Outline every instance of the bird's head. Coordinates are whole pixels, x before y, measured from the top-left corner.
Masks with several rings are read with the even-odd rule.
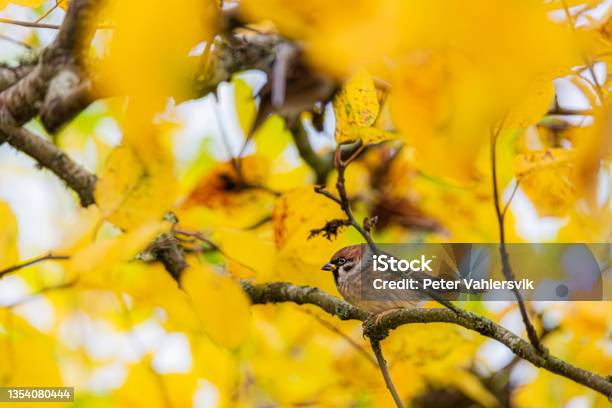
[[[342,248],[334,254],[329,262],[324,265],[321,269],[327,271],[331,271],[334,275],[335,279],[337,283],[339,277],[352,272],[359,267],[359,263],[361,262],[364,246],[362,245],[353,245]]]

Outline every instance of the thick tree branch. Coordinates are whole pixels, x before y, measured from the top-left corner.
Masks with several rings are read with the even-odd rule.
[[[77,115],[94,100],[92,88],[92,81],[84,75],[78,67],[74,66],[68,66],[57,74],[50,83],[43,105],[40,110],[40,119],[48,132],[54,133]]]
[[[25,128],[0,125],[0,143],[7,142],[16,149],[28,155],[37,161],[40,166],[48,169],[64,181],[72,189],[78,194],[82,206],[86,207],[95,202],[94,194],[96,177],[73,160],[63,151],[47,140],[34,134]]]
[[[67,14],[55,39],[51,45],[44,50],[38,64],[24,77],[12,86],[6,89],[0,93],[0,123],[4,125],[21,126],[38,114],[41,105],[46,95],[48,87],[52,79],[63,69],[68,66],[81,64],[85,53],[95,30],[93,19],[99,1],[89,0],[74,0],[70,4]]]
[[[33,69],[35,65],[31,63],[25,63],[12,67],[5,64],[0,64],[0,92],[8,88],[30,73]]]
[[[145,252],[149,253],[154,259],[159,261],[163,264],[165,269],[169,272],[173,279],[180,285],[180,278],[183,271],[189,266],[184,255],[183,250],[177,238],[171,233],[164,233],[158,236]]]
[[[62,99],[66,86],[78,88],[78,67],[82,65],[83,59],[95,30],[94,17],[100,2],[93,0],[72,0],[65,18],[53,43],[43,51],[37,65],[14,72],[9,78],[9,72],[4,70],[6,88],[0,92],[0,144],[6,141],[15,148],[33,157],[41,167],[47,168],[67,183],[79,195],[82,206],[88,206],[94,202],[94,189],[96,178],[71,159],[68,155],[46,140],[20,127],[37,115],[42,108],[44,114],[49,111],[56,112],[52,107],[57,105],[57,100]],[[45,103],[49,106],[46,110]]]
[[[250,297],[253,304],[260,304],[290,302],[301,305],[308,304],[317,306],[327,312],[336,316],[342,320],[358,320],[366,322],[364,330],[368,337],[381,340],[387,336],[389,331],[405,324],[418,323],[433,323],[438,322],[455,324],[466,328],[498,341],[508,347],[513,353],[539,367],[572,380],[598,392],[612,399],[612,381],[599,375],[577,367],[551,355],[542,355],[532,345],[515,334],[487,318],[467,311],[456,312],[443,308],[432,308],[402,309],[385,315],[377,321],[369,319],[370,315],[366,312],[349,304],[314,287],[300,286],[282,282],[254,285],[247,282],[242,282],[243,288]]]
[[[0,136],[0,142],[8,136],[5,131],[10,130],[12,145],[19,150],[21,146],[46,145],[45,141],[34,144],[31,137],[22,141],[17,140],[21,133],[13,130],[39,114],[46,131],[55,132],[89,105],[94,100],[93,79],[82,73],[84,56],[96,28],[102,28],[93,21],[100,2],[92,0],[73,0],[63,22],[59,29],[58,35],[52,44],[43,51],[36,64],[29,63],[16,68],[0,67],[0,124],[6,133]],[[235,33],[230,31],[217,38],[214,44],[203,56],[204,64],[201,68],[201,73],[195,82],[196,95],[200,95],[213,91],[219,82],[229,79],[234,73],[250,69],[260,69],[271,75],[278,57],[278,49],[289,42],[276,34],[252,32]],[[292,61],[287,61],[286,84],[284,106],[275,106],[276,110],[294,124],[297,113],[310,108],[315,102],[327,99],[334,89],[333,82],[308,69],[298,51]],[[70,174],[58,174],[61,166],[50,169],[67,182],[80,195],[82,204],[92,203],[94,199],[86,194],[91,182],[82,183],[83,178],[74,179]],[[328,175],[331,160],[310,161],[317,172],[317,180],[322,180]],[[267,107],[268,94],[262,96],[261,121],[271,112]],[[40,155],[36,158],[42,166],[46,166],[47,160],[40,160]],[[25,23],[28,27],[36,23]]]

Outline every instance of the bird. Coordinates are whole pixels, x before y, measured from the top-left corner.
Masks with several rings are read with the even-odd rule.
[[[410,309],[420,307],[427,301],[433,299],[446,299],[449,294],[466,293],[474,293],[468,291],[460,285],[456,290],[427,291],[408,289],[382,291],[374,288],[371,284],[367,284],[362,291],[362,283],[368,281],[364,278],[363,271],[372,271],[372,257],[374,253],[366,244],[359,244],[345,247],[337,251],[321,269],[325,271],[332,271],[337,290],[347,302],[374,315],[378,315],[400,309],[406,308]],[[374,277],[389,281],[405,277],[412,278],[416,280],[430,279],[435,280],[443,280],[443,278],[430,275],[424,272],[416,271],[408,271],[405,275],[399,276],[393,272],[383,272],[377,271]]]

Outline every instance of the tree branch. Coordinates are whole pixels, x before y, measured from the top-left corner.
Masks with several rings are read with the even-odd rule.
[[[35,65],[31,63],[24,63],[17,66],[12,67],[8,65],[4,64],[0,64],[0,92],[8,88],[17,82],[32,71]]]
[[[365,145],[359,140],[353,150],[349,152],[349,156],[345,161],[342,156],[343,152],[341,143],[336,147],[334,158],[334,166],[337,171],[337,178],[336,187],[338,194],[337,198],[323,188],[319,187],[315,187],[315,192],[322,194],[338,204],[347,216],[347,220],[334,220],[337,221],[344,221],[343,225],[349,225],[354,227],[362,236],[366,241],[369,247],[373,253],[381,253],[370,234],[371,224],[376,223],[368,219],[364,220],[363,225],[358,222],[353,213],[351,207],[351,203],[348,197],[345,184],[345,173],[347,166],[355,160],[364,149]],[[398,408],[403,408],[403,405],[391,378],[381,349],[379,343],[379,338],[373,336],[369,333],[364,331],[364,334],[370,338],[372,348],[377,358],[378,364],[386,384]],[[432,291],[426,289],[425,293],[438,302],[456,313],[460,313],[462,311],[449,301],[443,299]],[[317,234],[317,230],[312,230],[310,237]],[[327,235],[328,239],[332,234],[328,233]],[[328,228],[329,222],[323,229]]]
[[[196,95],[202,96],[214,91],[219,83],[230,79],[233,73],[253,69],[257,69],[267,72],[272,69],[273,63],[276,57],[277,47],[285,40],[277,35],[269,34],[235,35],[230,33],[216,39],[210,52],[203,55],[206,60],[201,68],[201,74],[196,80],[194,85]]]
[[[48,132],[54,133],[77,115],[94,100],[92,85],[92,81],[84,75],[78,67],[74,66],[68,66],[57,74],[50,83],[43,105],[40,110],[40,119]]]
[[[0,271],[0,278],[7,274],[11,273],[16,271],[33,265],[42,262],[49,260],[67,260],[71,258],[69,256],[59,255],[55,255],[49,252],[48,254],[32,259],[23,263],[6,268]]]
[[[371,314],[317,288],[309,286],[300,286],[285,282],[276,282],[261,284],[253,284],[243,279],[241,286],[253,304],[270,304],[290,302],[299,305],[313,305],[342,320],[356,320],[364,322],[363,330],[373,343],[374,352],[377,344],[389,335],[390,331],[406,324],[417,323],[448,323],[458,325],[504,344],[517,356],[541,368],[579,383],[602,394],[612,401],[612,379],[603,377],[595,373],[582,369],[549,354],[542,354],[528,342],[488,318],[460,309],[456,311],[443,308],[429,308],[401,309],[385,314],[378,319],[373,319]],[[49,254],[7,269],[3,273],[9,273],[42,261],[60,258]],[[70,259],[67,255],[60,259]],[[163,264],[168,268],[168,262]]]
[[[48,132],[54,132],[79,113],[93,101],[95,79],[89,78],[82,72],[84,53],[97,27],[93,20],[99,2],[91,0],[75,0],[70,3],[68,12],[53,43],[43,51],[37,64],[28,64],[16,68],[0,67],[0,125],[6,130],[11,129],[11,139],[13,147],[20,149],[22,145],[32,145],[33,139],[18,141],[19,133],[11,128],[19,127],[40,113],[41,120]],[[215,42],[210,59],[195,84],[196,94],[203,94],[215,89],[219,82],[229,79],[233,73],[249,69],[260,69],[267,72],[271,70],[276,56],[278,45],[287,41],[277,35],[257,33],[253,35],[238,35],[230,34],[221,37]],[[84,195],[92,183],[73,183],[86,178],[74,179],[68,175],[58,173],[59,168],[55,167],[52,171],[66,181],[69,186],[77,191],[84,206],[93,203],[93,196]],[[329,170],[323,170],[318,178],[322,179]],[[43,167],[47,161],[35,157]],[[0,143],[9,135],[0,135]],[[43,141],[35,144],[42,145],[47,144]]]
[[[399,408],[403,408],[403,404],[395,387],[393,383],[388,370],[386,361],[382,352],[382,349],[380,345],[380,341],[373,338],[370,338],[371,347],[376,357],[379,366],[383,375],[387,388],[391,394],[397,407]]]
[[[325,185],[329,174],[333,168],[332,157],[321,157],[314,151],[308,139],[308,135],[301,122],[298,118],[295,122],[291,130],[294,142],[299,153],[302,158],[312,169],[315,173],[317,185]]]
[[[34,28],[39,28],[52,29],[56,30],[60,28],[60,26],[55,24],[51,24],[36,22],[32,22],[26,21],[16,20],[5,18],[0,18],[0,23],[19,26],[23,27]]]
[[[16,149],[28,155],[37,161],[40,166],[48,169],[61,179],[72,189],[79,195],[81,206],[86,207],[95,202],[94,194],[96,181],[96,176],[90,173],[79,164],[72,159],[63,151],[47,140],[34,134],[25,128],[0,125],[0,143],[7,142]]]
[[[71,159],[68,155],[48,141],[20,127],[37,115],[47,102],[52,106],[60,99],[66,82],[70,85],[80,82],[71,75],[82,63],[95,30],[94,17],[100,2],[92,0],[72,0],[65,18],[53,43],[43,51],[36,65],[32,67],[24,68],[24,72],[14,72],[12,78],[5,77],[8,72],[4,69],[6,88],[0,92],[0,144],[6,141],[15,148],[33,157],[41,167],[47,168],[67,183],[80,197],[81,205],[88,206],[94,202],[94,189],[96,178]]]
[[[181,246],[177,238],[171,233],[164,233],[158,236],[145,252],[149,252],[154,259],[159,261],[163,264],[165,269],[169,272],[173,279],[180,285],[180,278],[184,270],[189,266],[186,260]]]
[[[306,304],[314,305],[342,320],[358,320],[366,322],[364,330],[371,339],[382,340],[388,335],[389,331],[405,324],[418,323],[449,323],[461,326],[498,341],[508,347],[516,355],[538,367],[567,378],[594,390],[612,399],[612,381],[592,372],[577,367],[551,355],[542,355],[529,343],[505,328],[485,317],[466,311],[459,313],[443,308],[428,308],[402,309],[386,314],[377,321],[369,319],[370,314],[316,288],[307,286],[299,286],[282,282],[254,285],[243,281],[242,286],[251,299],[253,304],[260,304],[290,302],[301,305]]]
[[[369,232],[365,230],[361,224],[357,221],[352,212],[350,201],[347,194],[345,184],[345,171],[347,167],[359,154],[365,146],[361,144],[351,153],[351,156],[346,160],[342,160],[342,154],[341,145],[337,146],[334,158],[334,164],[338,174],[337,177],[336,188],[339,194],[340,206],[345,213],[351,225],[363,236],[373,253],[378,253],[379,251]]]
[[[491,160],[493,200],[499,228],[499,233],[500,245],[499,249],[501,258],[503,275],[507,281],[515,281],[515,276],[511,266],[509,257],[506,246],[504,225],[505,221],[506,207],[503,211],[500,204],[499,189],[497,179],[497,165],[496,154],[497,140],[503,124],[503,119],[498,128],[492,132],[490,145],[491,151]],[[542,354],[548,353],[540,341],[536,330],[530,319],[524,300],[520,291],[514,286],[512,290],[517,300],[522,319],[526,329],[528,337],[532,345]]]
[[[67,14],[55,39],[51,45],[44,50],[38,64],[24,77],[12,86],[6,89],[0,93],[0,124],[20,126],[36,116],[47,92],[48,86],[55,75],[67,66],[81,64],[85,53],[92,38],[95,28],[93,20],[99,1],[87,0],[72,0],[70,4]]]

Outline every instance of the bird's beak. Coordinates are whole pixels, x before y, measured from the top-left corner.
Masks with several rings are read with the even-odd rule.
[[[330,262],[327,262],[321,269],[321,270],[328,271],[334,271],[336,269],[336,265]]]

